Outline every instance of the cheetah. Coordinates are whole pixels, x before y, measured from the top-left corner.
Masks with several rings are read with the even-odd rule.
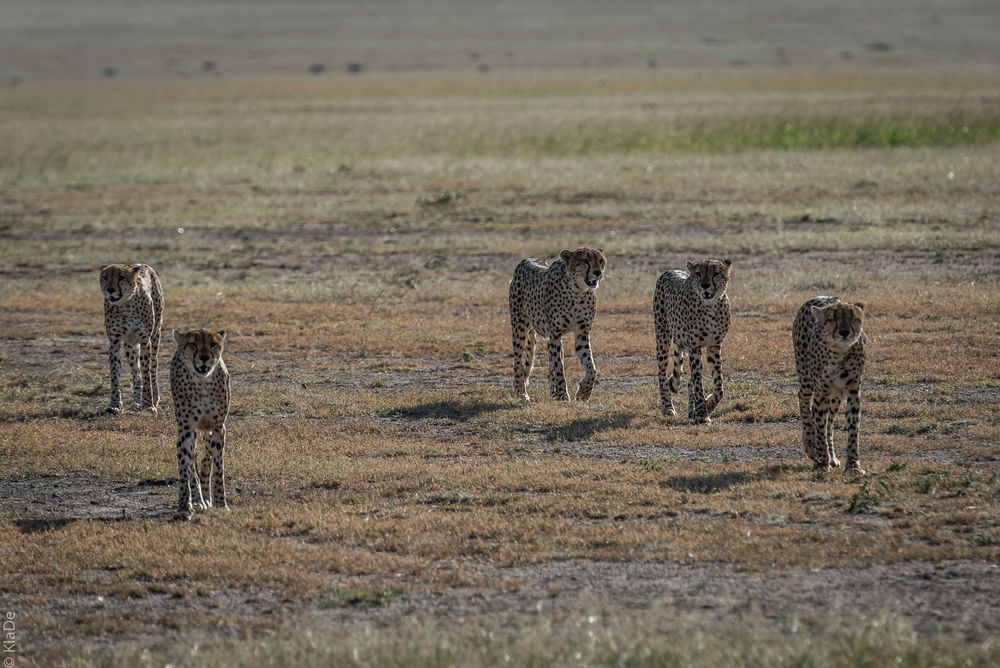
[[[657,281],[653,303],[661,413],[665,416],[676,416],[671,395],[679,392],[683,368],[683,352],[689,354],[690,376],[688,387],[688,421],[694,424],[711,423],[711,415],[723,397],[721,347],[730,325],[730,303],[727,292],[732,263],[729,259],[709,259],[699,263],[687,262],[687,271],[673,270],[663,273]],[[713,381],[713,393],[706,398],[704,394],[701,360],[703,348],[707,351],[707,362],[712,367]]]
[[[156,415],[159,404],[159,392],[157,378],[157,363],[163,316],[163,294],[160,282],[154,270],[146,264],[111,264],[101,268],[100,282],[104,299],[104,315],[106,331],[109,341],[109,355],[111,379],[111,395],[107,413],[118,414],[122,412],[122,401],[120,387],[122,346],[132,375],[133,397],[131,407],[135,410],[149,410]]]
[[[192,516],[194,507],[202,511],[212,506],[228,510],[225,494],[224,450],[226,437],[226,421],[230,407],[230,376],[222,357],[227,332],[197,329],[185,332],[174,331],[173,336],[178,348],[172,360],[170,372],[171,390],[178,430],[177,453],[179,472],[179,500],[175,520],[189,520]],[[200,473],[195,471],[195,439],[199,430],[208,441],[200,463]],[[196,501],[192,506],[192,493]]]
[[[596,381],[597,372],[590,345],[590,335],[596,310],[596,291],[606,271],[606,258],[603,250],[585,247],[574,250],[561,250],[560,257],[548,265],[527,258],[517,265],[509,289],[509,299],[513,346],[513,393],[524,401],[531,401],[526,390],[534,362],[536,334],[548,339],[549,365],[549,389],[552,399],[569,401],[564,372],[562,336],[568,332],[575,333],[575,351],[585,371],[576,391],[575,400],[584,401],[589,399]]]
[[[796,369],[800,384],[799,401],[804,451],[813,462],[818,474],[823,475],[832,467],[840,467],[833,448],[833,419],[846,397],[848,439],[846,472],[863,475],[858,453],[858,429],[860,410],[859,389],[865,362],[864,305],[845,303],[835,297],[821,296],[808,301],[799,308],[793,323],[793,340]]]

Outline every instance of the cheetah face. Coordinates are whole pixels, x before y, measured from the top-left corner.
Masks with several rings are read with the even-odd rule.
[[[716,260],[711,259],[698,263],[687,262],[687,268],[690,276],[694,278],[696,290],[703,303],[710,304],[717,303],[726,293],[731,274],[732,261],[728,259]]]
[[[141,265],[133,265],[113,264],[102,267],[100,279],[102,292],[106,301],[110,304],[127,303],[133,298],[138,287],[138,275]]]
[[[566,266],[575,284],[583,291],[596,291],[599,285],[600,280],[604,277],[606,268],[606,257],[603,250],[586,247],[582,247],[573,251],[565,250],[561,251],[560,257]]]
[[[823,307],[812,306],[812,313],[818,325],[821,336],[830,347],[841,352],[845,352],[858,342],[863,333],[864,305],[859,303],[853,304],[837,301]]]
[[[226,333],[223,329],[216,332],[203,329],[197,329],[186,332],[180,332],[174,329],[173,336],[183,360],[186,365],[197,374],[205,378],[210,377],[220,362],[225,342]]]

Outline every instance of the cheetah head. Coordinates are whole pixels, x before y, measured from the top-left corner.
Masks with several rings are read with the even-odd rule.
[[[575,250],[562,250],[560,256],[574,282],[582,290],[596,291],[600,281],[605,275],[606,263],[606,257],[603,250],[586,247],[582,247]]]
[[[844,352],[851,348],[861,337],[863,333],[864,305],[860,303],[850,304],[838,300],[828,305],[820,307],[815,306],[811,308],[812,314],[816,320],[822,338],[831,348]]]
[[[178,351],[186,365],[197,374],[206,378],[210,377],[220,362],[225,342],[226,334],[224,330],[214,331],[202,329],[196,329],[185,332],[173,330],[173,337],[178,347]]]
[[[690,276],[694,279],[696,288],[703,303],[717,303],[726,293],[731,274],[732,261],[728,259],[717,260],[709,259],[699,263],[687,262],[687,269]]]
[[[112,264],[102,267],[100,281],[103,295],[106,301],[110,304],[126,303],[133,298],[138,287],[138,276],[141,265]]]

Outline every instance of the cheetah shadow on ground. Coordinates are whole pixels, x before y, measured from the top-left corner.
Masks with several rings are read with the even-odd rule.
[[[172,517],[177,481],[171,478],[139,481],[134,483],[104,479],[85,472],[75,472],[64,475],[48,475],[0,481],[0,510],[19,518],[12,521],[21,533],[27,534],[61,529],[81,520],[112,522],[139,519]]]
[[[441,400],[418,405],[396,408],[383,412],[382,417],[416,421],[448,419],[460,422],[465,422],[484,414],[508,409],[512,407],[513,402],[482,401],[470,400],[466,401],[458,400]]]
[[[675,476],[662,481],[659,486],[677,491],[694,493],[709,494],[719,492],[730,489],[738,485],[756,481],[781,479],[796,471],[796,467],[785,465],[773,465],[761,471],[730,471],[713,474],[694,476]]]
[[[49,410],[42,410],[14,415],[10,415],[0,412],[0,419],[11,422],[24,423],[46,419],[61,419],[85,421],[98,421],[106,418],[110,419],[119,417],[108,413],[105,408],[82,407],[69,409],[64,408]],[[141,415],[150,413],[127,409],[126,415]]]
[[[545,433],[546,440],[551,442],[566,441],[570,442],[587,440],[602,431],[627,428],[632,426],[635,416],[631,413],[620,413],[609,416],[578,418],[565,425],[557,426],[547,429]]]

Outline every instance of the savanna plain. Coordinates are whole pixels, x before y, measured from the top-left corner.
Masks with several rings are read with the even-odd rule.
[[[0,545],[0,604],[17,615],[19,661],[40,665],[890,665],[995,665],[1000,659],[1000,477],[998,471],[1000,203],[1000,76],[995,69],[785,69],[748,70],[375,73],[361,75],[27,83],[0,93]],[[592,338],[600,378],[591,402],[549,401],[541,348],[525,406],[512,397],[507,285],[517,261],[586,245],[604,248],[609,260]],[[815,478],[801,450],[790,329],[797,306],[820,293],[866,303],[869,360],[862,392],[861,457],[868,476]],[[659,416],[651,313],[652,289],[661,272],[707,257],[731,257],[734,321],[722,353],[727,391],[711,426]],[[187,524],[170,521],[176,497],[175,434],[166,368],[173,351],[170,329],[225,328],[233,392],[227,455],[231,512],[206,511]],[[148,262],[166,290],[160,414],[104,415],[109,387],[98,271],[109,262]],[[572,385],[582,374],[571,354],[565,361]]]

